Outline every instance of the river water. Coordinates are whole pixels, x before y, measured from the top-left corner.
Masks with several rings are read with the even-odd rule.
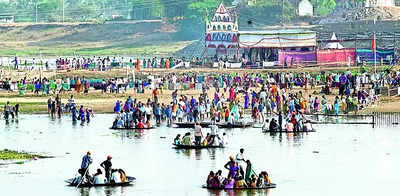
[[[176,134],[189,130],[163,127],[139,133],[109,130],[113,115],[95,115],[89,125],[73,125],[68,117],[52,120],[46,115],[22,115],[18,122],[5,123],[1,120],[0,129],[0,149],[23,150],[57,156],[53,158],[27,162],[21,165],[15,164],[0,166],[1,195],[55,195],[60,196],[83,195],[193,195],[261,195],[280,196],[295,195],[299,196],[376,195],[398,195],[400,191],[397,187],[400,183],[400,133],[398,128],[373,128],[369,125],[316,125],[317,133],[285,134],[273,136],[261,133],[260,128],[221,130],[227,133],[230,146],[224,149],[202,150],[177,150],[172,148],[171,143]],[[237,153],[240,148],[245,148],[245,158],[250,159],[254,165],[256,171],[266,170],[278,188],[267,191],[243,191],[239,192],[211,191],[201,188],[210,170],[222,169],[229,156]],[[89,149],[92,153],[94,161],[90,169],[93,174],[105,157],[111,154],[114,168],[123,168],[129,176],[138,178],[133,186],[112,188],[92,188],[78,189],[66,186],[65,180],[74,176],[83,156]]]

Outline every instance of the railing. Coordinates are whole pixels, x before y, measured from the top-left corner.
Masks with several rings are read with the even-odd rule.
[[[373,117],[373,124],[377,126],[389,126],[398,125],[400,121],[400,112],[374,112],[372,113]]]

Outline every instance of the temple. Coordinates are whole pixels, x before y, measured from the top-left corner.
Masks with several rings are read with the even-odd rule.
[[[238,23],[236,13],[228,11],[225,7],[222,2],[221,2],[212,19],[210,20],[206,17],[206,31],[205,36],[206,56],[212,55],[213,56],[224,56],[233,55],[237,52],[238,46],[238,39],[237,35],[238,31]]]

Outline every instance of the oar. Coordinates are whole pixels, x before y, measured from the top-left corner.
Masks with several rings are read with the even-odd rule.
[[[90,165],[91,164],[89,164],[85,171],[85,172],[81,179],[80,183],[77,183],[79,184],[75,187],[78,188],[80,186],[84,179],[84,177],[85,177],[87,172]]]
[[[251,168],[254,173],[254,174],[256,177],[257,179],[258,177],[257,172],[252,168],[254,167]]]

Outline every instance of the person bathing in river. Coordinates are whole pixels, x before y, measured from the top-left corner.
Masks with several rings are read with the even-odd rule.
[[[81,105],[79,111],[79,118],[77,118],[81,120],[81,124],[83,125],[85,121],[85,112],[83,106],[84,105]]]
[[[77,110],[75,106],[73,106],[71,110],[72,114],[72,121],[75,122],[77,121]]]
[[[86,114],[87,123],[91,122],[90,121],[91,113],[88,107],[85,112]]]

